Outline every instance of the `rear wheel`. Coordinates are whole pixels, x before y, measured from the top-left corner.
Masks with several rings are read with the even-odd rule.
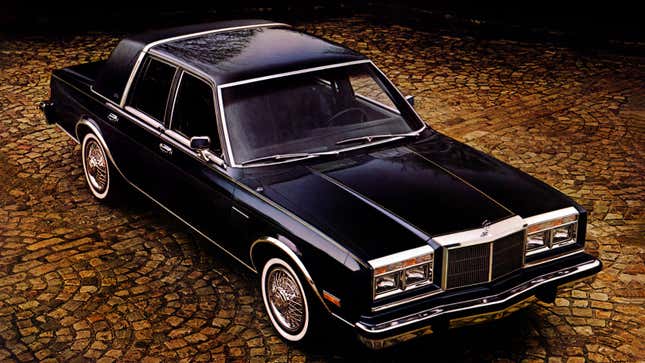
[[[264,304],[272,324],[281,337],[291,342],[300,342],[310,335],[311,318],[310,305],[306,291],[298,275],[288,263],[279,258],[271,258],[265,264],[261,276],[261,287]]]
[[[81,147],[83,168],[86,181],[89,188],[94,197],[100,200],[113,200],[118,192],[117,187],[118,181],[118,177],[112,165],[111,165],[106,151],[96,135],[92,133],[89,133],[84,136]]]

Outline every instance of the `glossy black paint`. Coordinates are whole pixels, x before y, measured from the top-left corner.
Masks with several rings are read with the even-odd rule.
[[[364,56],[341,46],[308,34],[287,28],[265,27],[215,33],[163,43],[151,49],[161,55],[191,66],[209,75],[218,84],[222,84],[332,64],[366,59]]]
[[[438,165],[464,180],[518,215],[526,217],[572,206],[574,202],[561,193],[554,192],[553,188],[534,178],[490,156],[439,133],[434,133],[427,138],[411,146],[411,149]]]
[[[146,43],[188,31],[175,29],[126,39],[117,48],[107,62],[97,62],[54,71],[51,83],[51,102],[45,115],[79,140],[89,131],[101,134],[119,171],[128,182],[225,250],[250,269],[255,270],[261,253],[283,253],[269,244],[252,242],[269,237],[278,240],[298,257],[316,284],[317,292],[327,291],[341,299],[341,308],[326,303],[327,308],[347,321],[375,322],[432,305],[498,291],[537,273],[568,266],[574,259],[562,259],[516,273],[490,284],[447,292],[379,314],[371,314],[369,308],[439,288],[432,285],[373,303],[369,260],[428,244],[437,250],[434,263],[440,267],[442,250],[432,237],[480,227],[484,221],[495,222],[516,215],[526,217],[571,206],[580,210],[578,242],[559,251],[568,252],[583,247],[585,238],[586,212],[563,194],[520,171],[428,128],[419,136],[305,161],[253,168],[237,168],[209,163],[166,131],[167,120],[151,125],[118,104],[125,85],[123,77]],[[184,41],[170,42],[155,52],[157,57],[168,57],[190,70],[197,68],[212,76],[214,82],[226,82],[291,70],[365,58],[349,50],[316,38],[284,28],[241,31],[234,36],[227,32]],[[221,27],[258,23],[258,21],[217,23]],[[159,152],[162,143],[171,148],[172,154]],[[289,45],[274,47],[268,45],[287,40]],[[197,52],[201,47],[222,52]],[[191,31],[201,31],[209,26],[197,26]],[[115,79],[105,81],[109,73]],[[578,258],[592,258],[581,253]],[[218,129],[223,131],[218,117]]]

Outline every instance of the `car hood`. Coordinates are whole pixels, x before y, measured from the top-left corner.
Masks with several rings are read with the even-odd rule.
[[[345,246],[357,255],[368,260],[424,245],[433,237],[465,230],[479,228],[486,222],[494,223],[526,211],[527,199],[533,200],[532,192],[542,197],[545,189],[552,195],[554,191],[527,175],[451,139],[436,134],[420,142],[339,158],[329,161],[304,165],[295,164],[278,172],[260,174],[253,184],[262,186],[266,196],[306,221]],[[510,195],[520,192],[521,196]]]

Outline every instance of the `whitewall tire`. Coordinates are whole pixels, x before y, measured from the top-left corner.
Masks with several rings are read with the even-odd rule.
[[[279,258],[271,258],[264,265],[261,276],[261,290],[262,296],[267,313],[275,330],[279,333],[281,337],[289,341],[296,342],[300,342],[307,336],[310,325],[310,309],[305,290],[298,275],[288,263]]]
[[[106,200],[110,195],[113,175],[111,175],[113,169],[111,168],[107,153],[97,136],[92,133],[89,133],[84,136],[81,147],[81,153],[84,173],[87,184],[92,194],[99,200]]]

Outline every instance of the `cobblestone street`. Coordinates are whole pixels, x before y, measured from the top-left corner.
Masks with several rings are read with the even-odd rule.
[[[334,331],[321,346],[299,347],[283,344],[264,315],[256,277],[150,202],[137,198],[110,205],[99,204],[90,194],[83,178],[79,146],[58,128],[46,124],[36,104],[48,97],[51,70],[107,57],[119,36],[101,33],[53,38],[26,37],[0,40],[0,361],[132,361],[151,362],[182,359],[189,361],[418,361],[422,360],[455,361],[505,360],[534,362],[645,361],[645,58],[608,52],[581,52],[555,44],[491,39],[474,39],[456,31],[428,33],[404,27],[373,24],[368,18],[357,18],[303,24],[299,27],[368,55],[405,93],[414,95],[417,110],[432,127],[533,175],[569,195],[591,212],[586,248],[601,259],[605,267],[595,280],[560,291],[554,305],[538,303],[508,318],[486,325],[459,329],[427,337],[377,353],[367,351],[349,339],[339,339]]]

